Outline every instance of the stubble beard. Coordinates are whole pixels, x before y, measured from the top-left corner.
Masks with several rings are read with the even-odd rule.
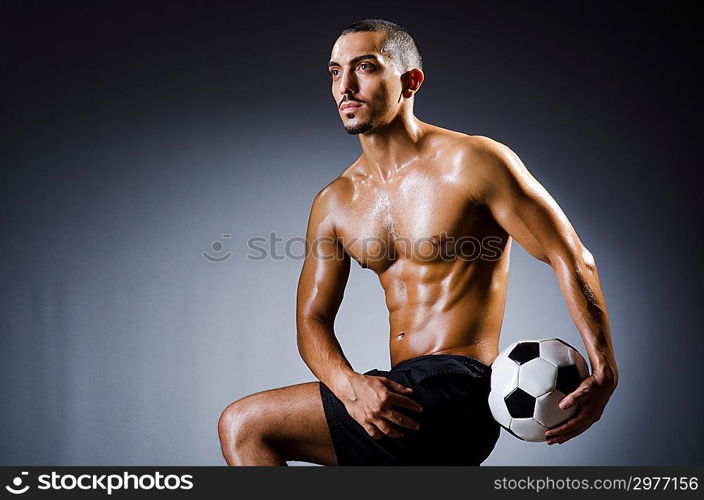
[[[375,127],[380,117],[384,116],[388,107],[386,103],[382,109],[378,109],[373,110],[372,115],[367,121],[362,122],[352,125],[343,125],[347,133],[352,135],[356,135],[367,132]]]
[[[344,127],[347,133],[353,135],[361,134],[370,130],[374,127],[371,121],[360,123],[353,125],[345,125]]]

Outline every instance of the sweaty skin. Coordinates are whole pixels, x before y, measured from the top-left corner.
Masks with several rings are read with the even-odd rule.
[[[312,314],[318,298],[314,292],[328,293],[346,277],[349,265],[342,252],[377,274],[384,290],[389,314],[389,340],[391,365],[425,354],[460,354],[470,356],[490,365],[496,356],[505,304],[511,239],[480,198],[481,175],[492,175],[490,165],[486,165],[493,145],[486,138],[474,138],[419,122],[418,140],[400,168],[382,173],[361,156],[320,193],[316,203],[324,206],[324,219],[314,227],[309,242],[335,241],[341,248],[325,255],[321,242],[318,247],[319,257],[331,257],[327,261],[313,256],[303,269],[299,294],[303,315]]]
[[[345,130],[358,136],[362,152],[356,160],[318,193],[313,201],[306,234],[308,249],[298,284],[296,317],[298,350],[309,368],[341,401],[350,415],[373,437],[399,437],[419,429],[418,422],[398,409],[422,412],[422,406],[413,399],[412,390],[386,378],[357,373],[346,358],[334,332],[335,318],[341,304],[352,260],[376,274],[384,291],[389,314],[389,348],[392,367],[409,358],[430,354],[461,354],[491,364],[497,355],[505,305],[510,250],[513,239],[536,258],[546,263],[555,274],[570,314],[583,338],[593,373],[560,403],[565,408],[575,405],[580,409],[572,419],[546,433],[547,444],[562,443],[581,433],[599,419],[619,380],[606,307],[594,258],[581,241],[560,207],[509,148],[491,139],[448,130],[420,121],[413,113],[415,95],[425,78],[421,68],[403,68],[383,48],[384,32],[354,32],[339,37],[333,47],[329,64],[332,95]],[[231,465],[286,465],[287,459],[330,465],[338,464],[316,381],[251,394],[229,405],[219,418],[218,429],[224,459]]]

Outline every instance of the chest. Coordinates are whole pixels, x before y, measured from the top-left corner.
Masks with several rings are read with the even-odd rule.
[[[450,179],[419,175],[415,175],[379,186],[372,186],[358,189],[337,222],[337,232],[347,252],[362,266],[381,272],[399,259],[430,261],[452,259],[452,247],[461,238],[480,233],[487,222],[485,212],[471,203],[462,187]]]

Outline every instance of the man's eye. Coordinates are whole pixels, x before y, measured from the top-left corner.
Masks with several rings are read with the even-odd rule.
[[[330,72],[331,76],[337,76],[338,72],[338,70],[334,69],[336,70],[331,70]]]
[[[359,66],[360,69],[372,69],[372,65],[368,63],[361,63]]]

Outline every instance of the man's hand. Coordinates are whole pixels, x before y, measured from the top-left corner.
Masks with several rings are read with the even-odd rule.
[[[546,431],[546,437],[548,445],[563,443],[587,430],[592,424],[599,420],[610,397],[616,386],[615,379],[596,372],[584,380],[576,390],[561,400],[559,404],[560,408],[566,409],[576,405],[579,409],[575,416],[563,424]]]
[[[390,437],[401,437],[406,433],[400,427],[405,429],[416,430],[420,427],[419,423],[393,408],[402,408],[417,412],[422,412],[422,406],[406,395],[412,394],[412,389],[383,377],[364,375],[360,375],[350,380],[355,399],[342,400],[348,412],[366,431],[370,436],[378,439],[386,435]]]

